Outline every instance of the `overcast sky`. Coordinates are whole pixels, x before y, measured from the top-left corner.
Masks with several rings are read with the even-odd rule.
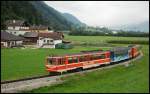
[[[59,11],[63,13],[70,13],[74,15],[76,17],[81,21],[87,24],[87,25],[94,26],[113,26],[129,24],[136,24],[145,21],[149,21],[149,1],[44,1],[45,3]]]

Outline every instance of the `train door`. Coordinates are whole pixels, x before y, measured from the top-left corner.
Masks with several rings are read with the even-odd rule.
[[[111,51],[110,54],[111,61],[112,63],[115,59],[114,60],[115,56],[113,51]]]

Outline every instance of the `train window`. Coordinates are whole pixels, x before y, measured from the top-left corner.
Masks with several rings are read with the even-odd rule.
[[[58,58],[57,60],[59,66],[60,64],[61,66],[62,62],[61,58]]]
[[[99,54],[99,59],[104,59],[105,58],[105,54],[101,54],[100,56]]]
[[[96,60],[99,59],[98,55],[93,55],[92,58],[92,60]]]
[[[57,65],[57,63],[56,59],[52,58],[49,58],[48,61],[49,64],[53,65]]]
[[[52,64],[52,59],[47,59],[49,64],[53,65]]]
[[[90,56],[88,55],[85,56],[85,61],[89,61],[90,60]]]
[[[57,59],[58,65],[62,65],[65,64],[65,59],[63,58],[59,58]]]
[[[72,63],[72,57],[69,57],[68,59],[68,63]]]
[[[78,58],[76,57],[73,58],[73,63],[77,63],[78,62]]]
[[[86,61],[86,57],[84,56],[80,56],[79,59],[80,62]]]
[[[68,59],[68,63],[77,63],[78,62],[78,58],[76,57],[69,57]]]

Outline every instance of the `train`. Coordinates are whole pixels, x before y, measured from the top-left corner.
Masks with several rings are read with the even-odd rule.
[[[120,61],[131,59],[137,57],[139,54],[140,56],[140,51],[142,47],[139,45],[130,45],[126,47],[115,47],[105,51],[101,50],[85,51],[83,51],[79,53],[73,54],[69,54],[58,56],[47,56],[46,59],[46,66],[45,64],[46,70],[50,73],[61,73],[66,72],[72,70],[80,70],[78,71],[85,69],[99,66],[103,65],[107,65],[108,64],[122,62]]]

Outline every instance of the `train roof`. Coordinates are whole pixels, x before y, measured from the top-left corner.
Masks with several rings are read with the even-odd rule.
[[[66,57],[79,56],[84,55],[82,56],[87,55],[98,54],[102,54],[107,52],[109,51],[100,51],[102,50],[99,51],[95,52],[97,51],[89,52],[83,52],[71,54],[68,54],[56,56],[48,56],[48,58],[57,58]]]
[[[119,54],[123,53],[128,52],[129,49],[130,51],[130,47],[115,47],[113,48],[109,51],[116,53],[114,54]]]

